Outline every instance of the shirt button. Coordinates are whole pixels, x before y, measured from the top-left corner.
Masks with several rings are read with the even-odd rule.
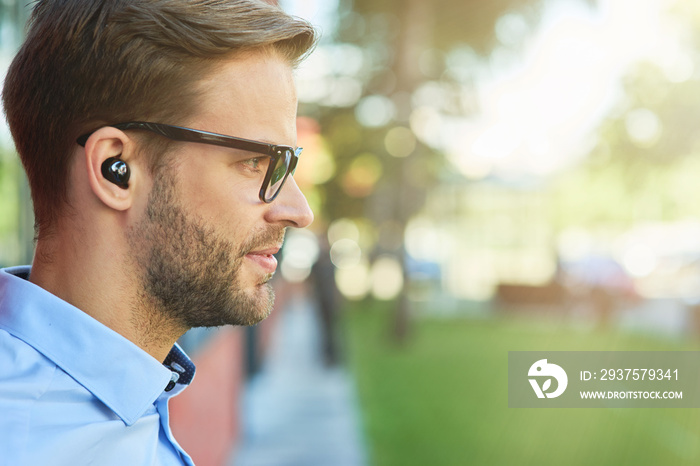
[[[168,392],[172,390],[175,386],[177,381],[178,380],[180,375],[176,372],[172,371],[174,372],[171,372],[171,379],[168,384],[165,388],[165,391]]]

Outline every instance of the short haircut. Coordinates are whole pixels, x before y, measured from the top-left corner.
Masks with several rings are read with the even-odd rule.
[[[308,22],[288,15],[278,7],[256,0],[38,0],[31,16],[26,40],[8,70],[3,89],[3,102],[10,129],[29,181],[34,205],[36,235],[40,237],[52,227],[67,202],[67,183],[70,158],[79,135],[104,125],[133,120],[159,121],[175,124],[191,116],[196,107],[197,83],[213,71],[221,59],[258,49],[273,49],[294,66],[312,50],[316,40],[316,32]]]

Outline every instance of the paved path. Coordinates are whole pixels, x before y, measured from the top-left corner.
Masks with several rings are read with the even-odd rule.
[[[260,373],[251,380],[246,388],[243,403],[243,432],[240,444],[229,464],[237,466],[365,466],[367,462],[353,383],[345,368],[324,368],[320,358],[319,329],[315,310],[308,301],[301,299],[291,303],[278,319],[268,356]]]

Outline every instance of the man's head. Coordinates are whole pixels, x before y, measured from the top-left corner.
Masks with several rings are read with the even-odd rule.
[[[86,250],[93,246],[102,260],[116,258],[119,264],[105,279],[121,283],[114,273],[124,274],[137,283],[136,296],[125,295],[132,308],[151,310],[145,315],[134,314],[134,326],[170,323],[179,329],[196,326],[255,323],[268,314],[272,300],[267,282],[276,266],[273,255],[281,246],[286,226],[304,227],[314,218],[291,176],[272,203],[261,190],[268,182],[265,168],[273,159],[264,152],[283,154],[275,147],[291,147],[285,153],[291,161],[296,143],[296,97],[291,68],[309,52],[315,41],[314,29],[306,22],[290,17],[275,7],[253,0],[162,0],[102,1],[39,1],[33,14],[27,40],[8,71],[3,96],[7,118],[32,188],[39,239],[50,238],[65,221],[84,237]],[[99,168],[114,157],[128,164],[131,175],[128,184],[115,185]],[[200,131],[199,142],[151,129],[176,125]],[[243,139],[256,142],[251,149],[218,143],[202,132],[218,133],[221,140]],[[158,125],[142,127],[118,124],[128,122],[152,122]],[[274,176],[285,173],[284,162]]]
[[[128,228],[127,235],[141,281],[144,285],[140,307],[151,307],[185,327],[231,324],[248,325],[258,322],[268,315],[272,305],[271,289],[267,284],[277,264],[273,256],[281,247],[286,227],[302,227],[311,222],[312,214],[291,176],[273,202],[267,203],[261,199],[261,188],[270,159],[248,151],[207,144],[184,142],[170,148],[167,158],[152,181],[145,214]],[[204,84],[207,89],[201,96],[202,109],[185,121],[186,126],[259,141],[276,142],[294,146],[296,141],[296,95],[289,65],[275,53],[260,51],[223,62]],[[85,149],[95,151],[103,132],[114,128],[103,128],[90,137]],[[134,162],[135,172],[134,189],[138,189],[144,169],[139,170],[138,157]],[[129,157],[127,143],[122,157]]]
[[[179,124],[198,110],[201,82],[216,69],[221,60],[261,49],[271,49],[293,66],[309,52],[315,41],[315,32],[307,22],[290,17],[276,7],[254,0],[124,0],[120,1],[42,0],[37,3],[30,21],[27,39],[8,71],[3,92],[5,111],[19,153],[28,176],[33,197],[38,237],[48,233],[66,209],[68,171],[77,136],[106,124],[138,120]],[[151,166],[156,167],[164,141],[151,134],[141,137],[142,145],[152,144]]]

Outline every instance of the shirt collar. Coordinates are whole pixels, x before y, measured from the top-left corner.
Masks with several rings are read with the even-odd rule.
[[[194,375],[194,365],[176,343],[165,360],[168,368],[130,341],[77,308],[27,280],[30,266],[0,269],[0,327],[27,343],[53,362],[104,403],[128,425],[133,424],[149,409],[173,379],[179,384],[188,384]],[[173,371],[179,374],[173,378]]]

